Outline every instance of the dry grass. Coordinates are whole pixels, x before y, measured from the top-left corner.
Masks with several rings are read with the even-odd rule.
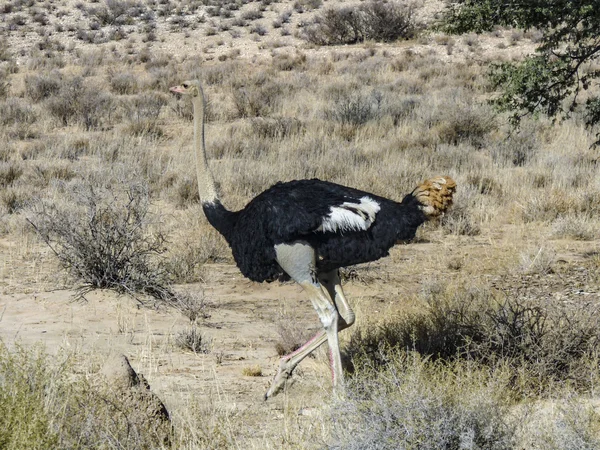
[[[243,368],[242,371],[242,375],[252,377],[261,377],[263,374],[262,369],[259,365],[256,365],[252,366],[248,366]]]
[[[518,276],[523,290],[563,275],[560,251],[587,248],[586,263],[600,269],[596,248],[600,226],[600,166],[590,135],[575,118],[559,124],[527,119],[516,134],[485,105],[490,95],[484,79],[490,49],[512,59],[511,49],[497,49],[498,42],[526,45],[527,35],[467,36],[450,40],[437,34],[391,47],[372,43],[321,50],[299,42],[300,31],[322,9],[319,1],[243,3],[109,1],[69,8],[44,2],[12,0],[1,6],[4,17],[0,48],[0,240],[11,244],[0,270],[2,288],[10,292],[79,285],[84,277],[68,280],[56,275],[56,263],[25,221],[40,203],[67,210],[75,225],[85,223],[86,213],[72,199],[75,186],[84,183],[113,197],[133,181],[147,185],[148,213],[160,221],[142,229],[137,242],[158,242],[165,284],[205,282],[203,265],[233,262],[226,242],[207,224],[199,204],[195,179],[190,104],[168,95],[168,87],[186,78],[201,78],[209,100],[206,147],[224,204],[235,209],[277,181],[317,177],[399,200],[425,177],[447,173],[459,182],[455,209],[420,238],[427,256],[392,256],[407,272],[392,274],[375,269],[376,277],[360,278],[366,286],[385,279],[384,299],[367,297],[365,310],[381,310],[401,297],[418,305],[394,322],[378,323],[375,331],[358,326],[345,348],[356,359],[347,402],[330,418],[327,404],[314,412],[324,422],[319,430],[292,408],[284,410],[285,427],[267,432],[239,429],[254,411],[225,406],[218,391],[210,398],[180,395],[172,448],[385,448],[385,438],[412,445],[409,434],[436,448],[518,448],[518,442],[530,442],[524,448],[596,448],[598,443],[592,384],[599,378],[593,349],[597,335],[594,304],[579,300],[597,292],[598,279],[591,276],[579,285],[566,277],[582,294],[558,292],[554,304],[538,291],[503,293],[490,279],[509,285]],[[78,430],[56,427],[57,416],[31,380],[41,377],[46,385],[73,394],[45,358],[25,352],[21,359],[35,367],[18,370],[18,361],[3,349],[0,365],[21,381],[0,385],[0,403],[2,422],[0,447],[22,448],[25,442],[54,447]],[[180,295],[174,306],[189,318],[191,327],[176,338],[177,351],[193,350],[199,357],[210,348],[197,323],[208,314],[204,295]],[[281,327],[278,351],[289,352],[307,339],[301,327]],[[405,291],[438,272],[451,284],[424,281],[421,296]],[[569,398],[569,402],[545,416],[541,412],[549,398]],[[109,410],[100,408],[90,422],[109,426]],[[477,288],[459,289],[449,281],[470,279]],[[259,365],[243,367],[244,376],[261,377]],[[95,404],[97,397],[86,394],[68,403],[76,411],[77,399]],[[240,48],[252,48],[259,55],[253,59]],[[378,345],[387,339],[397,347],[391,350]],[[29,422],[32,435],[18,425]],[[533,411],[521,416],[530,401]],[[406,424],[404,435],[396,426]]]

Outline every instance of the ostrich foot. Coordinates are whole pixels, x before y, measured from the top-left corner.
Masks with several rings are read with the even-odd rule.
[[[278,394],[284,387],[291,376],[292,375],[293,367],[290,367],[289,362],[288,364],[289,359],[281,359],[281,361],[277,372],[268,391],[266,392],[264,397],[265,401],[269,398],[274,396]]]

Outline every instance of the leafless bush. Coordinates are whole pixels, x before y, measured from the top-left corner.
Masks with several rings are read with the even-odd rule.
[[[455,363],[447,365],[428,361],[418,355],[388,350],[387,355],[388,364],[383,368],[375,369],[366,362],[361,362],[347,389],[348,395],[332,409],[335,444],[328,448],[354,450],[365,449],[382,450],[391,448],[406,449],[418,448],[455,450],[464,449],[479,449],[502,450],[518,448],[515,438],[519,423],[515,419],[509,420],[510,399],[504,390],[507,379],[502,373],[489,371],[474,364]]]
[[[351,336],[348,352],[350,356],[363,356],[375,367],[381,367],[388,363],[386,347],[414,351],[429,358],[442,361],[473,360],[488,366],[509,368],[515,380],[515,391],[523,390],[539,394],[556,383],[570,382],[584,390],[589,389],[594,382],[582,368],[595,358],[597,345],[600,339],[600,321],[595,313],[590,313],[589,305],[558,303],[547,304],[515,293],[493,294],[486,288],[472,288],[449,292],[444,284],[423,294],[427,300],[427,309],[420,313],[403,316],[383,324],[374,330],[358,330]]]
[[[259,10],[261,9],[249,9],[241,14],[241,18],[244,20],[249,20],[251,21],[259,19],[263,17],[263,12]]]
[[[107,42],[108,38],[106,34],[101,30],[89,30],[79,29],[76,34],[77,39],[78,39],[91,44],[99,44]]]
[[[540,145],[538,133],[538,129],[530,123],[526,122],[519,131],[512,134],[502,141],[495,144],[492,148],[492,155],[498,163],[522,167],[526,165],[534,158],[538,151]]]
[[[255,34],[259,36],[265,36],[268,32],[268,30],[263,25],[257,24],[252,27],[251,26],[250,32],[251,34]]]
[[[181,180],[177,183],[175,200],[178,208],[184,208],[189,206],[192,204],[198,204],[200,201],[197,182],[196,179],[185,178]]]
[[[327,45],[352,44],[363,41],[365,38],[360,16],[358,9],[351,7],[343,7],[338,9],[328,9],[315,19],[315,23],[304,29],[304,38],[310,42],[319,45]]]
[[[274,82],[267,82],[257,86],[246,86],[234,88],[233,93],[233,101],[239,117],[243,118],[269,116],[278,105],[283,92],[282,86]]]
[[[600,448],[600,436],[589,427],[598,420],[598,413],[593,404],[587,398],[571,394],[565,397],[554,401],[543,403],[536,408],[528,408],[528,418],[525,422],[521,432],[519,448],[526,448],[532,450],[589,450]]]
[[[590,241],[596,239],[599,235],[598,228],[598,224],[592,221],[583,215],[577,216],[565,216],[557,218],[552,224],[552,236],[558,238],[568,238],[577,240]]]
[[[37,120],[37,115],[34,109],[25,101],[21,99],[13,97],[9,97],[6,101],[0,103],[0,124],[5,125],[29,125],[33,123]]]
[[[161,134],[157,121],[161,110],[168,102],[168,97],[160,93],[151,92],[140,94],[129,99],[125,102],[125,106],[130,123],[129,130],[135,135],[145,134],[146,133]]]
[[[66,79],[62,81],[59,91],[47,99],[45,103],[46,107],[51,114],[59,120],[65,126],[71,125],[75,123],[80,124],[89,130],[98,128],[105,121],[110,121],[110,117],[114,109],[114,102],[112,97],[106,92],[86,87],[81,77],[75,77],[70,79]]]
[[[192,324],[196,323],[198,319],[205,319],[209,317],[208,310],[209,306],[203,290],[201,290],[196,293],[188,292],[179,292],[173,304],[173,306],[189,319]]]
[[[28,75],[25,79],[25,95],[34,102],[38,102],[59,93],[61,86],[61,74],[57,71],[38,75]]]
[[[191,327],[181,332],[176,336],[175,341],[176,345],[181,348],[186,350],[190,350],[195,353],[210,353],[211,349],[210,346],[212,341],[202,334],[202,333],[196,325],[192,325]]]
[[[147,11],[146,7],[142,2],[138,2],[134,0],[106,0],[104,5],[97,7],[91,7],[86,11],[102,25],[119,25],[132,24],[135,17],[147,17]]]
[[[32,196],[30,190],[22,188],[12,187],[8,187],[0,190],[0,204],[6,212],[8,214],[13,214],[27,207],[31,200]]]
[[[329,9],[315,19],[315,23],[304,30],[304,38],[310,42],[319,45],[329,45],[352,44],[366,40],[372,40],[380,42],[389,42],[404,38],[410,38],[415,35],[417,28],[413,15],[412,7],[394,2],[385,2],[377,0],[373,0],[357,7],[344,7],[336,9]]]
[[[150,206],[147,188],[142,185],[129,184],[122,192],[113,192],[88,184],[67,191],[67,201],[63,203],[40,202],[34,206],[28,220],[44,243],[48,245],[64,269],[82,285],[78,290],[80,296],[93,289],[104,288],[134,295],[139,293],[149,295],[158,299],[171,301],[175,296],[169,285],[169,275],[157,261],[158,256],[164,253],[166,237],[159,229],[149,234],[148,229],[153,219],[149,211]]]
[[[10,62],[11,61],[13,56],[8,44],[7,40],[3,39],[5,38],[0,38],[0,61],[6,62]]]
[[[8,78],[8,76],[7,71],[1,70],[0,71],[0,99],[6,99],[9,93],[11,84]]]
[[[295,11],[300,13],[317,9],[321,7],[323,2],[322,0],[296,0],[293,6]]]
[[[5,188],[11,185],[22,176],[23,172],[23,168],[20,163],[8,162],[0,162],[0,187]]]
[[[358,126],[380,117],[383,97],[380,91],[373,91],[369,94],[361,93],[343,93],[337,96],[332,107],[325,112],[325,117],[330,120],[334,120],[343,124]]]
[[[118,72],[110,74],[109,82],[112,90],[114,93],[122,95],[129,94],[133,94],[137,92],[138,88],[138,84],[137,79],[133,74],[124,72]]]
[[[443,216],[441,223],[444,229],[450,233],[455,235],[474,236],[479,235],[481,231],[481,228],[473,219],[470,208],[464,205],[455,205],[450,211]]]
[[[284,117],[279,117],[275,118],[254,118],[251,122],[253,133],[262,138],[266,138],[280,140],[287,138],[293,135],[301,134],[305,130],[305,125],[297,119]]]
[[[311,338],[311,332],[307,329],[305,325],[298,322],[288,315],[284,315],[278,322],[277,327],[277,332],[279,335],[279,339],[274,346],[279,356],[283,356],[292,353],[306,343]]]
[[[533,248],[522,252],[520,256],[521,258],[521,269],[524,273],[533,274],[545,274],[553,272],[553,267],[556,262],[556,254],[553,250],[543,246]]]
[[[301,53],[293,54],[286,53],[284,54],[280,54],[273,58],[273,66],[280,70],[285,71],[289,71],[301,69],[306,63],[307,59],[305,54]]]
[[[489,109],[482,106],[470,104],[458,104],[455,102],[439,110],[432,118],[432,127],[439,138],[441,142],[454,145],[465,142],[477,147],[481,147],[485,142],[485,138],[496,128],[494,117]]]

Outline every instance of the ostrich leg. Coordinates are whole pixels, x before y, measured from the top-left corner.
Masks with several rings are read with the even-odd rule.
[[[290,354],[286,355],[281,359],[279,368],[270,388],[265,395],[265,399],[277,394],[283,387],[297,365],[307,356],[315,350],[328,339],[325,329],[318,333],[301,347]],[[338,271],[335,270],[331,272],[320,274],[318,278],[321,284],[325,289],[328,295],[329,299],[332,299],[339,314],[338,323],[338,332],[352,325],[355,319],[355,315],[345,297],[342,288]],[[335,384],[336,376],[336,370],[334,365],[333,352],[330,359],[333,378]]]

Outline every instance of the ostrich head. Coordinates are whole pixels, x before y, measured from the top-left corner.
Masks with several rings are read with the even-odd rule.
[[[197,97],[202,94],[202,88],[198,80],[186,80],[182,84],[170,88],[170,91],[176,93],[187,95],[189,95],[193,97]]]

